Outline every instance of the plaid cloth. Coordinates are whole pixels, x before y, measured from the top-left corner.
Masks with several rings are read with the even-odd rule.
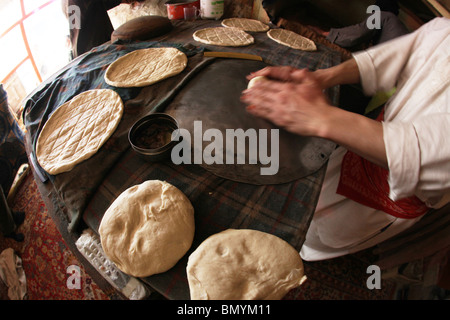
[[[27,127],[30,131],[30,141],[35,141],[40,129],[55,108],[80,92],[93,88],[111,88],[120,94],[125,104],[125,110],[121,123],[111,138],[93,157],[80,164],[70,172],[49,177],[58,198],[59,204],[71,222],[69,228],[74,230],[81,218],[92,230],[97,231],[103,215],[112,202],[127,188],[150,179],[165,180],[180,189],[191,201],[195,209],[196,233],[191,250],[168,272],[141,279],[169,299],[189,299],[189,291],[185,268],[189,254],[207,237],[228,228],[249,228],[271,233],[285,240],[299,250],[302,244],[316,205],[324,175],[325,167],[304,178],[283,184],[259,186],[231,181],[217,176],[197,165],[174,165],[170,163],[148,163],[138,157],[128,145],[127,134],[133,123],[149,112],[190,72],[194,72],[202,58],[202,51],[207,50],[235,51],[260,55],[266,63],[274,65],[291,65],[297,67],[315,69],[329,67],[340,63],[340,54],[320,45],[318,52],[303,52],[278,45],[267,37],[265,33],[254,34],[255,44],[247,47],[229,48],[210,46],[201,46],[193,40],[192,33],[197,29],[221,25],[220,21],[200,20],[194,23],[174,22],[174,31],[154,41],[128,44],[118,43],[101,46],[77,59],[56,76],[31,95],[25,107],[24,116]],[[145,88],[120,89],[110,87],[104,83],[103,77],[106,67],[118,57],[133,50],[146,47],[174,45],[189,56],[188,66],[181,74]],[[337,105],[338,89],[329,90],[330,100]]]

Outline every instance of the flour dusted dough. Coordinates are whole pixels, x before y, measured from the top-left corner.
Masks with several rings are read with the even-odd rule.
[[[120,97],[115,91],[108,89],[95,89],[81,93],[59,107],[53,112],[41,131],[38,137],[36,148],[36,153],[37,159],[42,168],[50,174],[54,175],[72,170],[78,164],[94,155],[113,133],[117,127],[121,119],[123,112],[123,103]]]
[[[265,24],[258,20],[243,18],[228,18],[230,19],[225,19],[222,21],[222,25],[226,27],[235,27],[248,32],[264,32],[268,30],[269,30],[269,25]]]
[[[171,77],[180,73],[184,70],[187,65],[187,58],[185,54],[176,48],[152,48],[136,50],[125,55],[119,58],[108,67],[105,74],[105,80],[109,85],[117,87],[141,87],[150,85],[167,78]]]
[[[194,40],[207,44],[221,46],[246,46],[254,43],[254,39],[251,35],[240,29],[232,27],[215,27],[213,28],[208,28],[197,30],[193,35]]]
[[[268,37],[280,44],[296,49],[307,51],[313,51],[317,50],[315,43],[311,40],[296,33],[292,31],[284,29],[272,29],[267,32]]]
[[[264,76],[257,76],[253,78],[249,81],[249,82],[247,86],[248,89],[252,88],[257,82],[268,81],[268,78]]]
[[[118,268],[127,274],[137,277],[144,277],[164,272],[172,268],[191,246],[194,234],[194,210],[189,200],[180,190],[169,183],[157,180],[149,180],[137,185],[133,186],[123,192],[111,205],[105,213],[99,227],[100,238],[103,250],[109,259],[116,264]]]
[[[280,238],[264,232],[246,229],[229,229],[209,237],[190,255],[187,266],[187,274],[190,290],[191,299],[196,300],[273,300],[280,299],[290,290],[302,284],[305,279],[303,264],[298,252],[290,245]]]

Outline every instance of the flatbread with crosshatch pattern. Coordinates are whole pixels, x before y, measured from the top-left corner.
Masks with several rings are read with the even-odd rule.
[[[268,30],[269,30],[269,26],[258,20],[245,18],[228,18],[230,19],[225,19],[222,21],[222,25],[226,27],[235,27],[248,32],[264,32]]]
[[[95,89],[81,93],[59,107],[53,112],[45,124],[38,137],[36,145],[36,156],[38,161],[42,168],[50,174],[54,175],[69,171],[78,164],[94,155],[115,131],[122,117],[123,111],[123,103],[119,95],[114,91],[110,89]]]
[[[240,29],[232,27],[215,27],[211,28],[206,28],[195,31],[193,35],[194,40],[207,44],[221,46],[231,46],[235,47],[242,46],[246,46],[254,43],[254,39],[251,35]]]
[[[296,33],[292,31],[284,29],[272,29],[267,32],[268,37],[276,42],[281,44],[295,49],[299,49],[305,51],[313,51],[317,50],[315,43],[311,40]]]
[[[108,67],[105,74],[105,80],[109,85],[117,87],[140,87],[147,86],[181,73],[187,65],[187,58],[185,54],[176,48],[166,47],[162,48],[151,48],[135,50],[119,58]]]

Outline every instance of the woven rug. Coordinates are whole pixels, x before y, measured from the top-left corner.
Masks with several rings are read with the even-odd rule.
[[[7,248],[13,248],[21,259],[27,282],[27,300],[105,300],[109,298],[97,285],[85,271],[83,267],[67,246],[49,215],[33,178],[32,174],[28,174],[16,195],[12,209],[16,211],[24,211],[26,216],[24,223],[19,227],[18,232],[24,233],[25,239],[21,244],[11,239],[0,236],[0,252]],[[77,266],[80,274],[80,286],[68,285],[67,282],[73,273],[67,273],[69,266]],[[6,286],[1,283],[2,299],[8,299]]]
[[[110,295],[101,290],[84,269],[62,238],[55,224],[48,214],[47,210],[32,175],[29,174],[19,189],[13,205],[13,210],[26,212],[26,218],[24,224],[20,226],[19,231],[25,233],[25,241],[21,243],[0,236],[0,252],[9,247],[13,248],[22,260],[23,266],[27,279],[28,299],[33,300],[103,300],[110,299]],[[372,258],[370,251],[364,251],[360,253],[326,261],[312,262],[304,262],[307,281],[298,289],[293,290],[285,296],[284,300],[389,300],[394,298],[396,284],[392,281],[382,280],[380,289],[368,289],[366,283],[369,276],[366,272]],[[80,267],[81,283],[80,289],[68,289],[67,281],[70,276],[66,269],[72,265]],[[0,297],[6,299],[7,288],[0,282]]]

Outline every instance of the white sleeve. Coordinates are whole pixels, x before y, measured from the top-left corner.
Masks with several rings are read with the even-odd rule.
[[[388,91],[395,87],[399,77],[405,65],[409,60],[411,52],[416,44],[416,39],[421,29],[414,32],[375,46],[367,50],[355,53],[353,56],[358,66],[362,87],[366,95],[373,95],[379,91]]]
[[[387,150],[390,171],[389,176],[390,196],[394,201],[415,194],[419,196],[423,195],[423,201],[427,201],[427,205],[432,206],[439,201],[442,196],[443,192],[450,190],[450,147],[448,143],[448,128],[450,128],[450,114],[446,113],[425,116],[410,123],[398,122],[383,122],[384,137]],[[398,158],[397,154],[403,154],[404,156]]]

